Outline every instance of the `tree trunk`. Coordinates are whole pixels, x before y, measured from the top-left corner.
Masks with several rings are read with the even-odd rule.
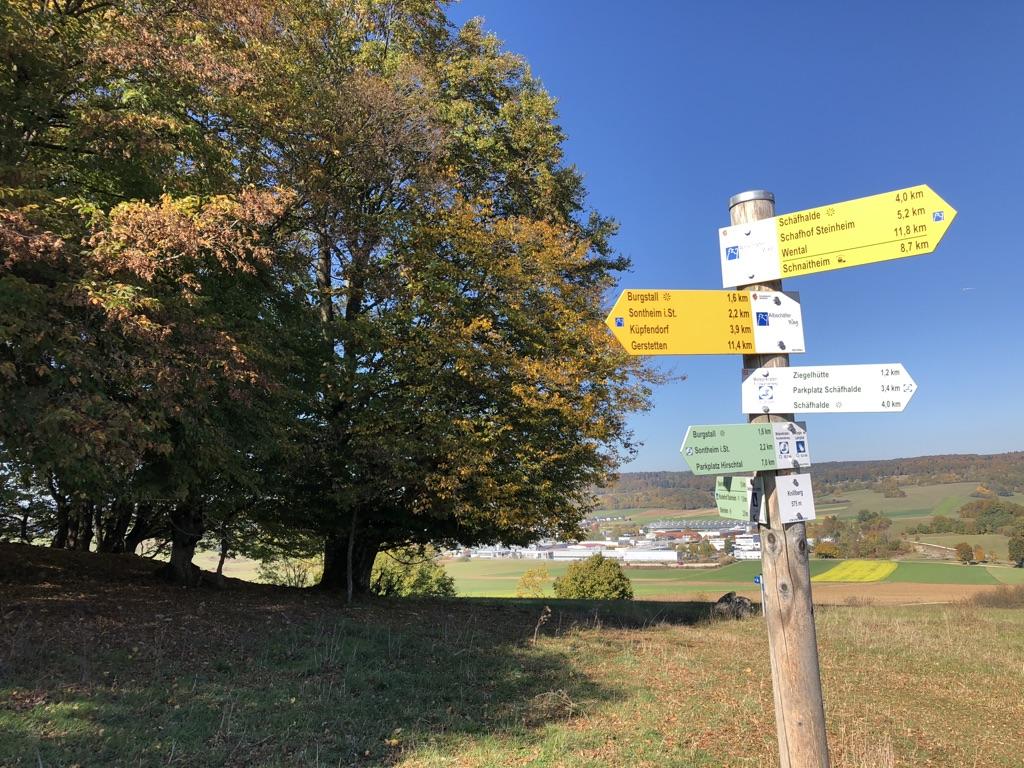
[[[152,525],[153,509],[152,504],[140,503],[136,505],[135,522],[131,530],[126,534],[125,539],[124,551],[130,553],[135,553],[138,547],[145,539],[149,538],[152,531]]]
[[[226,536],[221,538],[219,559],[216,571],[218,578],[223,579],[223,570],[224,564],[229,553],[229,540]]]
[[[97,527],[99,531],[97,552],[122,553],[126,551],[126,542],[125,538],[133,515],[134,505],[124,501],[115,501],[111,506],[108,514],[101,524],[97,513]]]
[[[76,505],[77,524],[75,527],[76,534],[73,548],[80,551],[89,551],[94,534],[94,527],[93,522],[94,514],[94,505],[89,502],[81,502]]]
[[[20,538],[22,542],[29,543],[28,531],[29,509],[26,505],[23,512],[20,524]]]
[[[172,532],[171,539],[172,544],[170,561],[162,570],[163,576],[173,583],[184,586],[198,586],[201,581],[201,572],[192,562],[197,543],[201,540],[204,530],[204,517],[202,509],[197,503],[185,501],[174,505],[171,510],[170,519]]]
[[[48,479],[49,490],[56,506],[56,530],[50,547],[62,549],[67,547],[70,534],[70,517],[67,498],[61,494],[57,488],[55,480],[51,475]]]
[[[334,318],[332,263],[332,246],[329,237],[322,233],[319,239],[319,251],[316,272],[316,277],[320,315],[324,328],[325,335],[330,339],[332,331],[328,326]]]
[[[65,548],[73,550],[77,550],[81,549],[81,540],[83,532],[82,527],[82,503],[79,501],[71,501],[67,504],[68,512],[68,521],[67,534]],[[91,519],[88,524],[91,531]]]
[[[352,513],[348,539],[346,570],[346,602],[351,604],[354,594],[354,568],[353,563],[358,521],[357,510],[354,506]]]
[[[353,597],[369,593],[371,573],[374,559],[379,549],[379,543],[364,536],[350,536],[350,530],[327,538],[324,549],[324,572],[318,587],[348,594],[351,568],[351,588]]]

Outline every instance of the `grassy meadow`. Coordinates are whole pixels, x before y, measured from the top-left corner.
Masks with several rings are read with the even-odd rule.
[[[95,579],[78,562],[63,575],[51,566],[36,582],[0,585],[0,764],[7,768],[63,766],[350,766],[356,768],[566,768],[636,766],[640,768],[766,768],[777,765],[770,672],[763,619],[708,623],[706,604],[692,602],[619,604],[525,600],[367,601],[348,607],[323,593],[252,585],[183,591],[154,582],[141,571],[120,575],[112,570]],[[941,767],[946,768],[1020,768],[1019,727],[1024,711],[1018,691],[1024,682],[1024,610],[957,605],[904,608],[823,606],[816,613],[829,739],[835,768]]]

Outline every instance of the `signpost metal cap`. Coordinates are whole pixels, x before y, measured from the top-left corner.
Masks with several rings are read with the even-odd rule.
[[[774,194],[765,190],[749,190],[732,196],[729,200],[729,209],[741,203],[757,200],[766,200],[774,204],[775,201]]]

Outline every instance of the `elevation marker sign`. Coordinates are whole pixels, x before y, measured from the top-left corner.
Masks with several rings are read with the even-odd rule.
[[[694,475],[705,475],[809,467],[810,461],[805,424],[790,422],[773,422],[726,425],[711,425],[689,426],[680,450]]]
[[[883,364],[744,369],[741,389],[742,409],[745,414],[815,412],[854,413],[903,411],[916,390],[916,384],[902,364],[896,363]]]
[[[777,485],[778,508],[781,520],[784,524],[816,519],[816,515],[811,478],[811,474],[792,474],[794,475],[779,476],[776,481]]]
[[[732,287],[930,253],[936,248],[957,212],[926,184],[893,191],[719,229],[723,286]]]
[[[804,352],[803,322],[797,293],[762,291],[679,290],[630,290],[621,293],[604,322],[628,353],[635,355],[677,355]]]

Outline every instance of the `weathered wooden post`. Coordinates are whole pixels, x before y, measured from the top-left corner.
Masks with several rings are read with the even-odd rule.
[[[765,613],[768,630],[775,709],[781,768],[829,768],[829,761],[812,600],[805,523],[799,522],[783,525],[779,515],[776,479],[792,473],[791,469],[758,473],[763,479],[768,525],[760,525]],[[729,200],[730,220],[733,225],[774,217],[774,195],[762,190],[739,193]],[[743,356],[744,369],[789,367],[789,354],[756,354]],[[749,416],[749,422],[793,421],[793,414],[763,414]],[[740,290],[782,290],[781,279],[770,282],[738,286]]]

